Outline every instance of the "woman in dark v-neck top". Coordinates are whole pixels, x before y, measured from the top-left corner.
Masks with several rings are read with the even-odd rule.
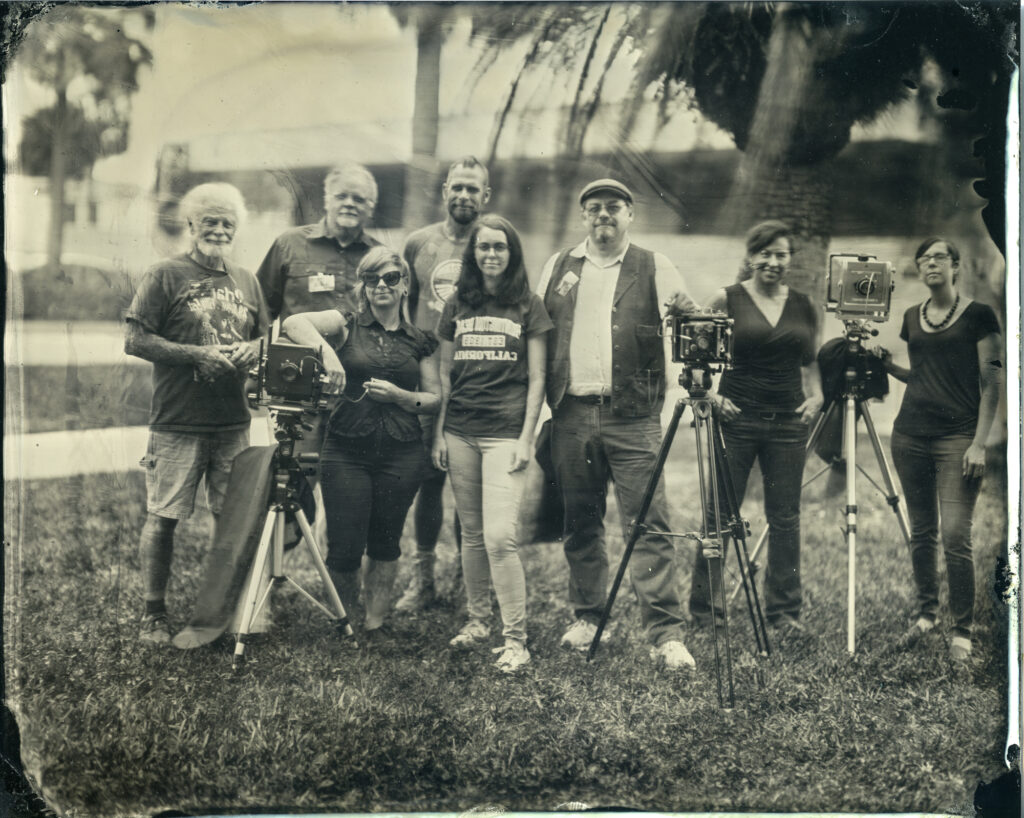
[[[769,525],[765,587],[766,616],[770,624],[785,631],[799,631],[802,594],[800,575],[800,493],[809,425],[822,406],[821,384],[815,356],[818,336],[818,313],[806,295],[786,288],[783,282],[792,249],[789,228],[781,222],[766,222],[753,227],[747,235],[746,272],[750,273],[750,283],[728,286],[714,297],[708,307],[726,312],[733,320],[733,367],[722,374],[717,392],[711,395],[725,441],[729,470],[738,501],[742,504],[750,473],[756,460],[763,475],[766,517]],[[700,625],[712,616],[706,559],[697,551],[691,586],[690,612]]]

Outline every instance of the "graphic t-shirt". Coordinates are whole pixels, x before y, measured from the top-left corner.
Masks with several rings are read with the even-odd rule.
[[[921,328],[920,305],[909,308],[904,315],[900,336],[909,345],[910,373],[900,410],[894,423],[894,429],[910,436],[936,437],[954,434],[975,434],[980,400],[980,373],[977,344],[984,337],[1000,331],[996,315],[990,306],[973,301],[952,324],[937,332],[926,332]]]
[[[257,280],[251,273],[227,261],[225,273],[207,269],[184,254],[158,263],[147,271],[134,297],[125,319],[139,323],[146,331],[176,343],[198,345],[232,344],[254,339],[264,332],[269,322],[263,297]],[[194,365],[172,365],[154,362],[152,399],[149,425],[152,430],[189,432],[224,431],[249,427],[250,417],[244,393],[246,372],[237,370],[208,382],[201,379]]]
[[[413,317],[416,326],[425,331],[434,331],[445,304],[454,293],[461,270],[461,259],[469,237],[455,242],[446,235],[443,223],[436,223],[413,232],[406,241],[402,256],[411,270],[417,302],[416,313]]]
[[[527,338],[548,331],[554,327],[538,295],[531,293],[528,299],[511,306],[501,305],[488,296],[478,308],[472,308],[453,297],[445,306],[438,324],[438,337],[455,343],[451,371],[451,387],[445,425],[447,431],[466,436],[481,437],[517,438],[521,433],[525,417],[528,383]]]

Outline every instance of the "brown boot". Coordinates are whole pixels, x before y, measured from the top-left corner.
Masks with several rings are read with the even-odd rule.
[[[414,557],[416,563],[410,584],[395,606],[395,610],[402,613],[413,613],[421,610],[432,604],[436,598],[434,571],[436,559],[434,551],[417,551]]]
[[[366,569],[364,586],[365,614],[364,631],[371,631],[380,629],[391,606],[391,594],[398,567],[397,561],[390,561],[384,562],[370,559]]]

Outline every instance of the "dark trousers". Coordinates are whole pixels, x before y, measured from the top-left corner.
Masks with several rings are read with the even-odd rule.
[[[954,634],[970,638],[973,621],[975,598],[975,582],[971,535],[973,510],[980,490],[981,479],[964,479],[962,461],[974,435],[954,435],[936,438],[914,437],[894,430],[891,441],[893,460],[905,495],[911,528],[910,550],[920,615],[935,621],[939,608],[938,543],[940,529],[946,565],[949,590],[949,602]]]
[[[635,519],[661,443],[659,417],[625,418],[614,416],[609,405],[596,406],[566,397],[553,415],[551,446],[552,460],[565,505],[565,553],[569,566],[569,598],[576,616],[597,623],[607,599],[608,563],[603,524],[609,480],[613,481],[625,538],[630,522]],[[662,532],[670,531],[664,485],[660,480],[645,521],[650,530],[637,541],[630,562],[630,577],[640,605],[641,617],[647,639],[654,645],[681,638],[682,614],[673,544]]]
[[[751,470],[756,459],[762,471],[766,517],[769,529],[764,587],[766,617],[771,621],[785,614],[799,618],[802,601],[800,570],[800,496],[808,428],[795,413],[762,413],[746,410],[737,419],[721,423],[729,468],[738,503],[742,504]],[[691,584],[690,611],[696,617],[711,616],[710,589],[706,561],[697,548]],[[724,497],[720,497],[721,514],[724,523],[727,511],[724,507]]]
[[[400,557],[400,539],[407,513],[419,486],[424,467],[424,452],[420,438],[407,442],[397,441],[380,431],[366,438],[347,438],[328,434],[321,454],[320,467],[328,536],[327,567],[340,572],[358,570],[364,551],[372,560],[393,561]]]

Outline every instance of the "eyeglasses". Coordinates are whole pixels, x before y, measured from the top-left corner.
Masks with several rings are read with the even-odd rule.
[[[585,213],[590,217],[595,218],[599,216],[603,209],[611,216],[617,215],[626,206],[620,202],[613,202],[606,204],[592,204],[584,208]]]
[[[382,274],[370,273],[365,273],[361,275],[361,279],[365,287],[372,288],[376,288],[380,280],[384,281],[385,285],[392,288],[399,284],[402,279],[401,273],[397,271],[389,271]]]
[[[952,256],[948,253],[941,252],[937,253],[923,255],[917,258],[917,264],[921,265],[933,260],[940,263],[950,260]]]
[[[763,250],[758,255],[759,259],[763,261],[769,261],[773,259],[776,259],[782,262],[788,261],[791,255],[791,253],[787,251],[774,252]]]
[[[492,251],[496,254],[502,254],[509,251],[509,247],[506,243],[498,242],[493,244],[487,243],[477,243],[475,246],[476,251],[483,255],[485,255]]]

